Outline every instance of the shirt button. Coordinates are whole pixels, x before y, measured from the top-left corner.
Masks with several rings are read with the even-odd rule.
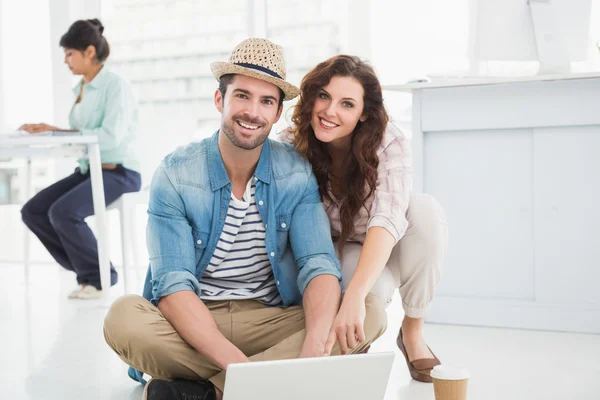
[[[198,239],[200,240],[197,240],[197,244],[199,245],[202,244],[202,240]]]
[[[286,228],[287,224],[286,226],[286,223],[282,223],[281,226],[282,228]]]
[[[264,203],[261,199],[258,203],[261,207]]]
[[[278,281],[275,283],[279,286],[280,285],[280,281]]]
[[[266,230],[268,228],[268,224],[267,224],[264,225]]]
[[[272,251],[270,254],[271,257],[274,257],[275,255],[274,251],[273,253]]]
[[[258,179],[258,177],[255,176],[254,179],[256,182]]]

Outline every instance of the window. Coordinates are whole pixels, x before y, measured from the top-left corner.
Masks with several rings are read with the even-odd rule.
[[[213,95],[218,85],[209,68],[211,62],[228,58],[233,46],[247,37],[247,3],[233,0],[223,0],[216,2],[189,0],[137,0],[114,0],[104,3],[102,19],[105,29],[105,35],[111,46],[111,53],[107,65],[127,78],[132,84],[140,105],[139,149],[139,156],[144,174],[148,178],[163,157],[179,146],[211,135],[219,127],[220,115],[214,107]]]
[[[53,116],[52,101],[52,69],[50,51],[57,51],[57,44],[51,45],[49,38],[49,13],[48,2],[41,2],[33,0],[14,1],[6,0],[0,0],[0,64],[0,95],[4,98],[0,103],[3,108],[0,112],[0,127],[4,130],[12,131],[22,124],[28,122],[51,121]],[[28,21],[25,26],[22,21]]]
[[[0,132],[12,132],[24,123],[53,122],[52,70],[51,51],[59,51],[57,43],[52,43],[49,39],[50,26],[48,2],[29,0],[18,1],[0,0],[0,97]],[[0,204],[17,203],[22,195],[22,182],[16,174],[24,165],[23,160],[0,160]],[[33,194],[49,184],[54,177],[54,162],[47,160],[37,160],[33,165],[32,177]]]
[[[287,72],[287,80],[294,84],[299,86],[303,76],[319,63],[334,55],[339,54],[341,49],[341,29],[340,8],[343,2],[336,0],[288,0],[284,2],[276,0],[270,0],[266,1],[267,9],[267,34],[269,39],[282,46],[285,52]],[[274,131],[278,132],[291,125],[292,108],[296,101],[284,102],[284,110],[281,118]]]
[[[249,36],[254,11],[252,1],[227,0],[216,2],[189,0],[104,0],[102,20],[105,27],[105,34],[111,46],[111,54],[107,65],[127,78],[132,83],[140,104],[140,127],[139,136],[143,169],[150,173],[161,158],[177,146],[209,136],[219,127],[220,115],[214,107],[213,95],[218,86],[210,70],[210,62],[221,60],[227,60],[234,46]],[[298,85],[304,74],[318,63],[340,51],[340,31],[337,11],[341,6],[340,0],[292,0],[286,1],[264,0],[266,27],[262,27],[268,38],[284,47],[289,81]],[[274,131],[285,128],[291,116],[287,103],[283,116]]]

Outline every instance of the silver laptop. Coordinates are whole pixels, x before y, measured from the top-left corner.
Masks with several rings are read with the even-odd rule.
[[[336,399],[353,400],[383,400],[394,358],[394,352],[312,358],[232,364],[227,369],[223,400],[328,400]]]

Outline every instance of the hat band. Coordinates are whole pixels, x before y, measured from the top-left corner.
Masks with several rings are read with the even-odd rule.
[[[247,63],[239,63],[235,62],[232,64],[236,65],[255,70],[265,73],[269,75],[277,78],[283,80],[283,78],[278,74],[274,72],[267,68],[258,65]]]

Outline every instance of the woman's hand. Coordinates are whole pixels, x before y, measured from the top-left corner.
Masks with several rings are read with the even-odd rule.
[[[22,130],[30,133],[33,134],[39,133],[47,131],[54,131],[59,130],[59,129],[53,126],[43,123],[38,123],[40,124],[25,124],[19,127],[18,130]]]
[[[346,354],[350,349],[354,349],[359,343],[365,341],[364,326],[364,322],[366,314],[365,297],[349,292],[344,295],[343,300],[337,315],[333,323],[324,351],[324,355],[330,355],[336,340],[339,342],[340,349],[342,354]]]

